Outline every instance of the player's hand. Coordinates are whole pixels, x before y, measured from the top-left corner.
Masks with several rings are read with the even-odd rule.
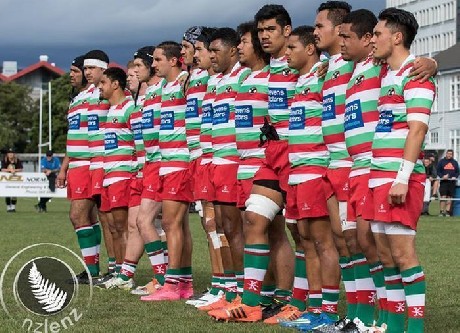
[[[327,61],[323,61],[318,67],[316,73],[319,78],[324,78],[326,76],[328,69],[329,66],[329,62]]]
[[[390,205],[397,205],[405,203],[408,190],[408,185],[399,183],[394,183],[389,192],[388,197],[388,201]]]
[[[64,172],[59,172],[58,176],[56,178],[56,185],[58,188],[62,188],[66,187],[66,173]]]
[[[435,75],[437,71],[437,63],[434,59],[422,57],[417,57],[414,61],[413,66],[409,73],[409,77],[411,77],[413,81],[418,81],[422,83],[428,80],[430,77]]]

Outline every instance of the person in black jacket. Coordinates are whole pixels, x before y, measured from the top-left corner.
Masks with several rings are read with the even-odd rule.
[[[22,172],[23,167],[21,161],[17,157],[13,148],[9,148],[5,156],[1,162],[1,171],[9,173],[14,174],[18,172]],[[15,212],[16,208],[17,198],[13,197],[6,197],[5,199],[7,207],[7,212]]]
[[[459,175],[459,166],[457,161],[453,157],[453,149],[448,149],[445,157],[439,161],[437,168],[437,174],[440,179],[440,187],[439,191],[442,199],[440,205],[441,216],[450,216],[451,212],[451,205],[452,199],[455,195],[455,191],[457,179]]]

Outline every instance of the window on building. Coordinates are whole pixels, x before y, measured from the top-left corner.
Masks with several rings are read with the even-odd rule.
[[[430,135],[430,142],[431,144],[435,144],[439,143],[439,136],[438,132],[431,132]]]
[[[451,110],[456,110],[460,108],[460,75],[456,75],[451,78],[451,87],[450,102]]]
[[[460,147],[460,129],[456,129],[454,130],[450,130],[450,148],[453,149],[454,153],[454,158],[458,160],[459,159]]]

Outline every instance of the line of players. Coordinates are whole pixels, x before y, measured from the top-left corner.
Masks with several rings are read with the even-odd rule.
[[[257,12],[253,22],[243,23],[237,29],[194,26],[185,32],[181,45],[171,41],[139,49],[134,55],[134,72],[140,83],[137,95],[126,94],[126,74],[119,68],[107,68],[109,60],[105,53],[95,50],[75,59],[71,68],[72,83],[79,91],[70,106],[67,156],[57,180],[62,187],[66,183],[72,204],[70,214],[85,261],[92,276],[99,276],[98,257],[101,231],[92,211],[95,201],[110,256],[115,258],[115,272],[94,282],[105,288],[133,289],[136,265],[145,250],[152,265],[154,280],[131,291],[145,301],[191,299],[193,292],[191,261],[192,244],[187,215],[189,202],[200,201],[212,268],[211,291],[187,302],[217,319],[227,321],[260,321],[311,331],[376,332],[403,332],[407,305],[408,332],[423,332],[425,277],[415,252],[415,230],[423,203],[424,170],[420,158],[435,89],[432,78],[437,68],[433,60],[413,57],[408,51],[419,26],[411,13],[392,8],[383,11],[377,19],[369,10],[352,10],[346,2],[328,1],[319,6],[314,27],[302,26],[292,29],[290,16],[282,5],[266,5]],[[347,316],[339,320],[337,310],[341,278],[345,284]],[[288,242],[284,220],[295,242],[295,256]],[[321,52],[328,54],[328,60],[320,59]],[[378,318],[373,317],[378,302]]]

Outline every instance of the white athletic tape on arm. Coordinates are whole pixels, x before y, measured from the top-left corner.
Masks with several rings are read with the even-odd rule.
[[[214,249],[218,249],[221,248],[222,243],[221,242],[220,237],[218,236],[216,231],[212,231],[208,233],[208,234],[211,239],[213,246]]]
[[[262,195],[256,194],[251,194],[245,203],[246,207],[246,212],[249,211],[265,217],[270,221],[272,221],[276,215],[281,209],[275,202],[268,198]]]
[[[394,184],[398,183],[407,185],[409,181],[410,176],[414,168],[415,164],[416,163],[403,159],[399,168],[397,176],[394,182]]]
[[[103,69],[107,69],[109,64],[101,60],[97,59],[85,59],[84,62],[84,66],[86,66],[93,67],[91,66],[98,67]]]

